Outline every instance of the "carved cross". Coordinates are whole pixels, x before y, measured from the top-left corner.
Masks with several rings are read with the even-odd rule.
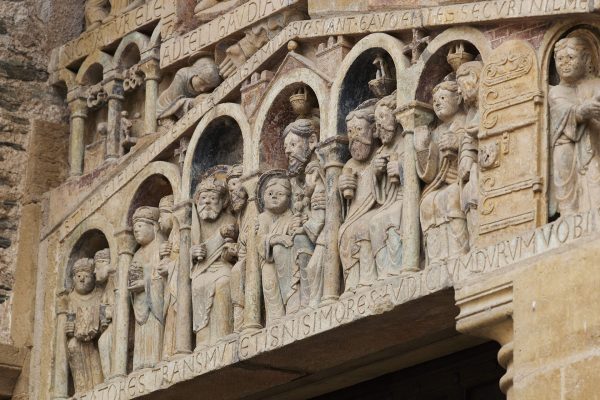
[[[411,64],[416,64],[421,54],[424,49],[429,43],[431,39],[429,36],[425,36],[425,30],[413,28],[412,31],[413,38],[411,43],[405,46],[403,53],[408,56],[410,53],[411,57]]]
[[[180,139],[180,144],[178,148],[174,150],[174,156],[179,157],[178,163],[180,168],[180,171],[183,172],[183,169],[186,155],[189,145],[189,139],[185,137],[184,137]]]

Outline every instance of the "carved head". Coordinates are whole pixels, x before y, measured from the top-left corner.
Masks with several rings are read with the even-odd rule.
[[[442,82],[434,87],[433,92],[433,106],[435,114],[440,120],[446,122],[452,119],[452,118],[460,109],[462,98],[459,92],[459,87],[456,81],[448,80]]]
[[[169,195],[160,199],[159,206],[159,217],[158,221],[159,227],[161,231],[164,235],[169,235],[173,227],[173,213],[174,199],[173,195]]]
[[[554,57],[557,70],[562,81],[569,83],[574,83],[591,75],[595,75],[597,67],[593,61],[593,44],[586,36],[575,36],[565,38],[558,41],[554,48]]]
[[[319,138],[319,128],[318,123],[311,119],[300,118],[288,125],[283,132],[284,144],[284,148],[288,161],[288,172],[290,176],[296,176],[302,173],[317,145]]]
[[[310,198],[313,194],[317,184],[319,180],[324,181],[320,164],[318,161],[312,161],[306,166],[305,173],[305,182],[304,193],[306,197]]]
[[[106,248],[95,253],[94,257],[95,277],[97,282],[105,283],[109,275],[113,270],[111,267],[110,253],[110,249]]]
[[[459,92],[465,103],[472,106],[477,105],[478,98],[479,82],[480,77],[483,66],[482,62],[478,61],[471,61],[463,64],[457,69],[456,78],[459,88]]]
[[[272,176],[265,185],[265,188],[263,194],[263,198],[264,208],[275,214],[281,214],[290,208],[291,196],[291,184],[288,178],[281,176]]]
[[[376,99],[371,99],[361,104],[346,117],[347,129],[347,133],[349,140],[350,151],[352,158],[361,161],[366,160],[370,155],[373,149],[373,141],[375,130],[375,109]]]
[[[196,203],[200,219],[210,221],[216,220],[220,215],[223,209],[227,207],[227,197],[228,191],[225,182],[212,176],[209,176],[200,182],[197,187],[195,195]]]
[[[133,223],[133,232],[135,240],[142,246],[149,244],[155,239],[158,228],[159,209],[155,207],[144,206],[137,208],[132,217]]]
[[[207,93],[211,91],[221,83],[221,79],[218,66],[212,58],[208,57],[202,57],[195,61],[191,67],[194,71],[195,74],[192,78],[192,87],[199,93]]]
[[[234,213],[238,213],[245,207],[247,200],[248,196],[246,190],[242,185],[241,178],[243,174],[243,167],[240,165],[234,165],[230,170],[227,176],[227,184],[231,203],[231,207]]]
[[[397,130],[397,124],[394,112],[396,108],[396,93],[395,91],[390,95],[385,97],[378,101],[375,110],[375,125],[376,129],[375,133],[375,137],[379,137],[383,144],[391,143]]]
[[[83,258],[76,261],[72,269],[72,277],[74,285],[74,290],[79,294],[87,294],[91,292],[95,287],[96,280],[94,272],[94,260],[89,258]]]

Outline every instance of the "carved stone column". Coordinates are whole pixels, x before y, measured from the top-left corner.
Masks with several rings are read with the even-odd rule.
[[[144,71],[145,77],[145,100],[144,123],[144,134],[148,134],[157,132],[157,123],[156,106],[158,98],[158,92],[160,77],[160,73],[159,60],[151,58],[142,63],[140,68]]]
[[[86,100],[77,93],[80,89],[77,89],[72,99],[69,99],[70,116],[71,124],[69,153],[70,175],[75,176],[81,175],[83,172],[83,166],[85,146],[84,144],[85,130],[85,123],[87,116],[87,105]]]
[[[68,308],[67,303],[67,292],[62,292],[57,296],[56,305],[56,337],[54,366],[53,399],[68,399],[69,377],[69,371],[67,353],[67,340],[65,332],[65,327],[67,319],[67,312]]]
[[[456,319],[456,329],[462,333],[496,341],[501,345],[498,355],[498,363],[507,370],[505,374],[500,380],[499,385],[502,392],[506,394],[508,400],[513,400],[512,390],[513,386],[513,317],[513,287],[512,280],[507,281],[506,276],[501,276],[502,279],[492,279],[481,284],[469,285],[456,290],[455,299],[460,312]]]
[[[120,125],[122,106],[124,99],[123,79],[119,76],[115,76],[105,85],[105,89],[108,95],[108,109],[107,128],[106,149],[105,158],[109,160],[118,158],[120,154],[120,148],[121,144],[120,139]]]
[[[128,285],[128,271],[132,260],[136,245],[131,229],[125,228],[115,234],[118,248],[118,261],[116,277],[116,282],[115,299],[116,303],[115,330],[115,337],[113,343],[113,353],[111,370],[112,376],[108,379],[120,376],[125,376],[127,373],[127,366],[128,342],[130,311]]]
[[[324,230],[327,241],[325,258],[324,263],[324,279],[323,296],[320,302],[325,303],[336,301],[339,297],[341,290],[341,268],[339,255],[338,236],[339,228],[341,224],[342,214],[342,207],[341,200],[338,190],[338,179],[344,164],[349,158],[348,149],[348,138],[345,136],[337,136],[324,140],[319,146],[318,151],[319,155],[323,161],[326,182],[325,182],[327,198],[326,201],[326,210]]]
[[[254,225],[258,215],[256,192],[256,187],[258,180],[258,176],[253,176],[244,182],[245,187],[249,196],[246,211],[246,217],[250,222],[247,240],[245,295],[244,322],[242,330],[247,332],[256,330],[262,328],[261,319],[262,284],[258,258],[256,238],[256,233]]]
[[[403,126],[404,142],[404,153],[403,168],[404,186],[403,191],[404,201],[402,218],[403,230],[403,258],[404,271],[419,270],[420,250],[420,241],[421,233],[419,212],[420,192],[419,180],[416,169],[416,153],[414,145],[414,131],[416,127],[427,125],[433,121],[434,115],[430,105],[416,101],[413,101],[397,108],[396,120]]]
[[[180,235],[179,268],[177,276],[177,304],[176,339],[176,354],[190,354],[193,348],[192,343],[192,308],[190,271],[191,261],[191,253],[190,255],[191,243],[192,213],[192,201],[188,201],[178,204],[174,208],[174,214],[179,223]]]

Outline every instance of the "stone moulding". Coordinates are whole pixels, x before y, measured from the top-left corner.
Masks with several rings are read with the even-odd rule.
[[[552,251],[566,244],[582,238],[597,237],[600,232],[600,208],[565,217],[532,231],[482,249],[476,249],[464,256],[441,264],[431,265],[421,271],[407,274],[377,282],[373,286],[361,288],[355,293],[340,300],[323,305],[316,309],[306,309],[259,330],[240,334],[233,334],[221,339],[217,344],[173,360],[159,363],[156,367],[142,370],[97,386],[94,390],[75,397],[80,400],[101,399],[120,400],[140,397],[211,372],[249,360],[261,354],[281,348],[316,335],[368,317],[385,313],[403,304],[458,286],[465,286],[471,280],[501,269],[510,267],[535,256],[550,255]]]

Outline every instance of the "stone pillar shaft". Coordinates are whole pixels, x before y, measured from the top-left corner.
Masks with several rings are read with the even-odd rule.
[[[54,388],[53,399],[67,399],[68,397],[69,379],[69,370],[67,354],[67,340],[65,332],[65,327],[67,319],[67,304],[66,293],[62,293],[57,297],[56,316],[56,335],[54,367],[54,378],[53,386]]]
[[[242,328],[245,331],[252,331],[262,328],[261,319],[262,284],[261,277],[261,272],[259,266],[258,254],[255,250],[257,245],[256,240],[256,232],[254,228],[254,223],[251,222],[247,239],[246,270],[245,302],[244,315],[244,324]],[[246,217],[250,221],[256,221],[258,215],[257,200],[255,196],[258,177],[256,176],[244,182],[249,197],[246,212]]]
[[[124,91],[121,79],[114,78],[111,82],[107,84],[108,102],[107,134],[106,143],[106,150],[105,157],[107,160],[111,159],[115,159],[119,157],[121,144],[120,135],[120,126],[122,106],[124,99]]]
[[[145,75],[145,100],[144,123],[144,134],[156,133],[158,128],[157,123],[156,106],[158,98],[158,92],[160,76],[159,61],[155,59],[151,59],[141,65]]]
[[[175,345],[176,350],[176,354],[189,354],[192,350],[192,308],[190,271],[191,261],[191,245],[192,203],[189,201],[174,206],[174,213],[179,223],[180,235],[179,268],[177,276],[177,313]]]
[[[130,311],[128,284],[128,273],[136,245],[134,238],[130,229],[126,228],[116,234],[119,255],[117,268],[115,297],[116,301],[115,331],[115,336],[113,340],[113,353],[111,371],[112,376],[108,378],[127,375],[128,342]]]
[[[81,175],[83,172],[83,168],[85,147],[84,143],[85,131],[85,123],[87,116],[87,105],[85,101],[81,99],[76,99],[69,104],[71,115],[71,123],[70,140],[69,153],[70,175],[75,176]]]

